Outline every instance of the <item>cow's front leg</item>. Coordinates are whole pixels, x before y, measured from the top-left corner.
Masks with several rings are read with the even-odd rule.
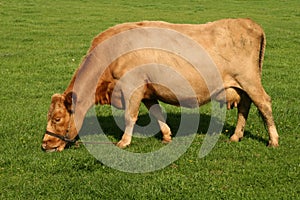
[[[157,120],[160,127],[160,129],[163,135],[163,143],[167,143],[171,142],[172,138],[171,137],[171,131],[168,125],[167,125],[164,117],[160,106],[158,101],[153,99],[151,100],[143,100],[143,102],[149,111]]]
[[[124,96],[125,102],[125,130],[121,140],[117,143],[117,146],[121,148],[125,148],[130,145],[132,137],[133,131],[134,126],[137,120],[140,106],[142,98],[143,98],[143,92],[142,87],[137,89],[130,95],[130,98],[125,98],[127,97],[126,95]]]
[[[130,145],[132,137],[133,129],[136,121],[137,120],[129,117],[128,119],[125,115],[125,130],[121,140],[117,143],[117,146],[120,148],[125,148]]]

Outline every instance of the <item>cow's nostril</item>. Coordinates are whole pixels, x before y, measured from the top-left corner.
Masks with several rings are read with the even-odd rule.
[[[44,149],[46,149],[47,143],[46,141],[43,141],[42,146],[40,146]]]
[[[44,151],[46,151],[45,147],[42,145],[41,144],[41,149]]]

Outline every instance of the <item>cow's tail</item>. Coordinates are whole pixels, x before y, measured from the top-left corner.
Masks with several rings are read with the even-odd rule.
[[[259,68],[260,76],[262,76],[262,69],[264,58],[266,43],[266,37],[264,31],[262,31],[260,44],[259,61]],[[264,125],[264,128],[267,129],[267,126],[265,122],[264,117],[262,113],[259,109],[257,109],[258,113],[258,114],[262,120]]]
[[[262,32],[260,44],[259,60],[259,66],[260,76],[262,72],[262,69],[264,58],[266,43],[266,37],[264,32]]]

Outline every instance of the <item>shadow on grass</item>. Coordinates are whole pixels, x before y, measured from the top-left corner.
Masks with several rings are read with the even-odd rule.
[[[109,136],[117,140],[117,141],[121,139],[125,125],[124,124],[124,116],[114,116],[111,115],[107,116],[97,116],[98,122],[106,136]],[[140,114],[138,118],[137,125],[134,129],[134,133],[142,133],[143,136],[151,135],[160,140],[162,139],[162,134],[159,130],[158,122],[150,115],[146,114]],[[181,113],[167,113],[167,123],[170,128],[172,133],[172,137],[176,136],[181,122]],[[200,118],[197,131],[197,134],[207,134],[208,128],[211,120],[211,116],[206,114],[200,114]],[[80,131],[80,136],[86,136],[96,134],[100,134],[90,129],[94,127],[92,117],[86,117],[83,128],[84,132]],[[254,140],[258,141],[267,145],[268,141],[264,138],[260,136],[252,134],[251,132],[246,130],[244,134],[244,138],[250,138]],[[228,137],[228,140],[235,130],[235,126],[229,125],[225,120],[223,128],[222,133]],[[186,119],[191,119],[192,123],[194,120],[192,119],[199,117],[198,114],[192,113],[191,114],[187,114]],[[192,129],[191,131],[187,125],[184,129],[185,135],[195,134],[195,133]],[[153,124],[149,127],[147,127],[149,123]],[[88,128],[84,127],[88,123]],[[144,130],[147,133],[143,133]],[[117,125],[116,120],[118,123]]]
[[[118,116],[109,115],[105,116],[98,116],[97,120],[100,125],[102,130],[106,136],[115,141],[121,140],[123,133],[124,126],[117,125],[116,121],[124,123],[124,116],[122,115]],[[138,126],[134,128],[134,135],[140,131],[140,127],[144,127],[151,123],[155,122],[154,124],[156,127],[155,132],[156,134],[152,136],[157,139],[158,148],[161,148],[160,144],[158,144],[162,138],[162,134],[159,130],[158,124],[150,114],[150,117],[147,113],[145,114],[140,114],[137,123]],[[178,131],[181,120],[181,113],[167,113],[167,122],[173,134],[173,137],[176,136],[176,132]],[[83,128],[84,132],[80,132],[80,136],[92,136],[95,134],[99,135],[99,132],[90,129],[96,126],[94,117],[86,117],[85,120]],[[94,158],[86,162],[91,164],[83,164],[80,162],[76,164],[75,168],[78,168],[78,170],[83,170],[88,169],[89,171],[98,169],[100,165],[102,167],[106,165],[100,160]],[[200,114],[200,119],[197,130],[196,134],[205,135],[207,133],[211,119],[211,116],[206,114]],[[225,121],[222,132],[227,137],[229,142],[230,136],[234,133],[235,127],[229,124]],[[246,138],[250,138],[257,141],[261,143],[267,144],[269,142],[260,136],[254,135],[250,131],[245,131],[244,136]],[[184,131],[186,131],[185,135],[194,134],[196,133],[192,130],[189,130],[189,127],[186,127]],[[185,117],[192,119],[198,117],[196,113],[192,113]],[[110,159],[117,160],[121,158],[112,158]],[[151,131],[152,127],[148,130],[145,131]],[[84,127],[86,125],[89,127]]]

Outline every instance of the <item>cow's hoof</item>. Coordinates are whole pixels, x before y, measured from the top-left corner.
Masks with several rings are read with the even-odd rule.
[[[130,145],[131,141],[131,138],[132,136],[128,134],[124,133],[121,140],[115,145],[118,146],[118,147],[123,149],[124,148],[125,148]]]
[[[164,140],[166,139],[162,140],[162,142],[163,144],[167,144],[172,142],[172,140]]]
[[[273,141],[269,140],[269,144],[268,147],[279,147],[278,141]]]
[[[230,139],[231,142],[239,142],[241,138],[238,136],[234,134],[234,135],[231,136]]]
[[[162,141],[163,144],[167,144],[171,142],[172,142],[172,140],[171,136],[167,137],[164,137]]]
[[[130,143],[123,142],[122,140],[120,141],[115,145],[118,147],[122,149],[127,148],[125,147],[129,146]]]

